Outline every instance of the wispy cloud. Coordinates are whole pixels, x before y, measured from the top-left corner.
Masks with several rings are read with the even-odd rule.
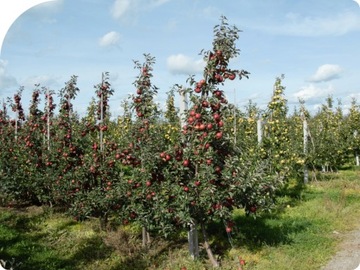
[[[169,0],[152,0],[151,2],[150,0],[150,5],[153,7],[157,7],[165,4],[171,1]]]
[[[36,76],[32,76],[28,77],[22,81],[21,80],[21,85],[28,89],[33,89],[35,85],[39,84],[40,86],[51,87],[58,87],[62,84],[59,83],[59,77],[48,75],[34,75]]]
[[[111,13],[113,17],[113,18],[118,19],[122,18],[130,9],[131,7],[131,3],[133,3],[136,1],[124,0],[116,0],[113,5],[111,9]]]
[[[167,66],[169,71],[173,74],[179,74],[192,75],[200,72],[204,70],[205,63],[202,59],[198,60],[195,60],[190,57],[187,56],[182,54],[178,54],[176,55],[172,55],[167,58]]]
[[[34,17],[38,20],[40,19],[41,22],[47,24],[52,24],[57,23],[57,20],[52,16],[58,13],[63,9],[64,3],[65,0],[55,0],[53,1],[45,2],[41,4],[34,7],[27,12],[22,15],[23,16],[29,16]]]
[[[333,80],[339,78],[342,71],[342,69],[339,65],[329,64],[325,64],[321,66],[320,66],[315,73],[315,74],[310,77],[309,81],[314,83],[325,82]]]
[[[121,36],[118,32],[112,31],[111,31],[99,39],[99,45],[102,47],[118,47],[120,42]]]
[[[138,12],[155,8],[157,8],[171,1],[172,0],[150,0],[152,1],[144,0],[115,0],[112,6],[110,11],[113,18],[118,20],[121,19],[127,18],[130,16],[136,16]]]
[[[255,27],[259,30],[268,32],[272,34],[296,36],[306,36],[310,37],[319,36],[338,36],[346,34],[350,32],[356,31],[360,31],[360,14],[349,11],[346,12],[343,12],[333,16],[324,17],[320,17],[302,16],[301,14],[293,13],[287,13],[281,22],[274,24],[262,24]]]
[[[3,90],[13,87],[18,85],[16,78],[8,73],[6,69],[7,63],[7,61],[0,59],[0,91]]]

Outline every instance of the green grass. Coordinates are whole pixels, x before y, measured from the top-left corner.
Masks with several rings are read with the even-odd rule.
[[[334,254],[343,234],[356,228],[360,215],[360,169],[348,169],[325,177],[319,177],[303,189],[291,187],[280,195],[278,208],[272,213],[257,218],[247,217],[240,210],[233,212],[236,225],[234,232],[229,237],[225,232],[223,224],[212,224],[208,229],[211,235],[212,247],[221,262],[221,269],[238,269],[239,256],[247,262],[243,269],[300,269],[320,269]],[[47,208],[30,207],[26,209],[0,209],[0,258],[7,260],[14,258],[16,263],[22,263],[14,269],[55,269],[98,269],[122,269],[179,269],[184,266],[188,269],[211,269],[202,249],[199,260],[193,261],[188,257],[186,237],[186,232],[176,235],[171,240],[154,239],[151,247],[146,250],[142,249],[139,229],[132,226],[115,228],[106,232],[100,231],[98,221],[93,219],[79,224],[62,214]]]

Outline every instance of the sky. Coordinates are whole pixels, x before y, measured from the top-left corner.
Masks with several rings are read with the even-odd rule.
[[[109,72],[111,85],[115,91],[110,100],[110,111],[114,117],[122,113],[121,103],[136,90],[132,84],[139,72],[134,68],[134,60],[143,62],[145,53],[156,58],[152,82],[159,88],[156,101],[164,108],[168,91],[176,84],[188,86],[186,81],[190,74],[201,79],[204,65],[200,50],[212,50],[213,27],[220,23],[220,17],[225,16],[230,24],[242,30],[236,46],[241,50],[240,56],[231,60],[231,67],[250,71],[250,78],[225,83],[223,89],[229,101],[243,109],[250,100],[264,109],[271,98],[275,78],[284,74],[285,96],[291,109],[299,106],[299,99],[303,99],[307,108],[315,112],[327,97],[331,96],[342,103],[345,110],[353,98],[360,99],[360,7],[354,0],[239,0],[233,1],[205,0],[58,0],[38,5],[24,12],[11,26],[5,37],[0,57],[0,101],[12,96],[20,87],[24,86],[23,105],[27,109],[35,83],[56,91],[62,88],[72,75],[78,76],[79,93],[74,105],[76,111],[83,117],[94,93],[94,85],[101,83],[102,72]]]

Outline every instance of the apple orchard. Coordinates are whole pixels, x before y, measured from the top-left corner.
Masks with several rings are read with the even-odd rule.
[[[232,213],[234,209],[243,209],[249,215],[257,215],[270,210],[276,203],[276,194],[286,186],[290,179],[303,183],[304,173],[323,171],[335,171],[345,164],[356,164],[360,148],[360,111],[355,99],[348,113],[344,114],[340,103],[335,107],[331,96],[327,98],[321,108],[313,116],[308,112],[303,101],[299,101],[299,108],[289,113],[284,91],[283,75],[275,79],[272,97],[266,109],[262,110],[250,102],[243,110],[230,103],[224,93],[228,81],[233,80],[249,79],[250,73],[240,69],[229,69],[229,63],[241,52],[236,46],[240,31],[234,26],[229,25],[224,16],[220,24],[214,27],[214,37],[211,49],[200,51],[206,63],[202,77],[189,76],[185,87],[177,84],[169,91],[165,111],[160,110],[154,99],[159,90],[152,82],[155,57],[145,53],[143,62],[133,61],[138,74],[133,84],[134,94],[122,102],[123,114],[114,119],[110,118],[109,99],[114,93],[105,71],[102,81],[94,87],[94,97],[89,104],[86,116],[80,118],[72,106],[79,90],[76,76],[72,76],[57,93],[39,85],[35,86],[28,111],[23,108],[22,87],[0,107],[0,181],[1,203],[10,206],[14,204],[46,205],[64,209],[78,221],[93,217],[99,218],[104,229],[109,219],[117,220],[125,225],[138,224],[149,234],[168,236],[176,231],[186,230],[191,226],[201,228],[205,237],[207,227],[211,222],[220,221],[224,223],[224,232],[233,233]],[[187,98],[187,107],[180,111],[175,105],[176,94]],[[59,104],[54,103],[54,95],[59,96]]]

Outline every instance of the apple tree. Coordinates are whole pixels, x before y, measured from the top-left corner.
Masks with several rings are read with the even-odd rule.
[[[311,134],[311,141],[308,158],[309,162],[315,170],[320,170],[324,172],[331,172],[336,170],[347,162],[348,158],[348,152],[344,131],[347,129],[344,127],[343,114],[340,106],[334,109],[334,100],[330,95],[326,100],[326,101],[310,121],[309,126]]]
[[[143,229],[143,246],[150,242],[149,232],[160,230],[165,233],[170,231],[167,226],[168,222],[162,222],[165,216],[161,214],[167,203],[163,200],[166,192],[161,185],[164,180],[162,172],[163,162],[158,154],[166,147],[159,119],[160,113],[154,101],[154,98],[157,92],[157,88],[151,81],[155,58],[148,54],[144,54],[145,62],[134,61],[135,67],[139,74],[133,84],[134,84],[137,93],[131,96],[131,103],[126,103],[131,111],[125,110],[124,116],[119,120],[126,125],[125,133],[129,136],[116,136],[122,138],[121,147],[116,154],[116,158],[120,164],[127,167],[126,181],[122,181],[122,193],[125,197],[122,207],[118,209],[117,214],[118,218],[125,224],[132,222],[137,222]],[[131,117],[133,111],[135,117]]]

